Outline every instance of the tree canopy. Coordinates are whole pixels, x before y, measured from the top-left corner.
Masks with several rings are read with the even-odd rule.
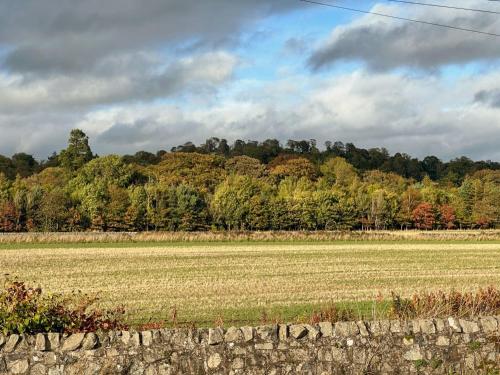
[[[385,149],[358,150],[353,144],[327,143],[323,151],[319,151],[315,141],[289,141],[285,147],[273,139],[261,143],[238,141],[231,145],[222,139],[212,138],[199,147],[189,142],[169,152],[159,151],[155,154],[144,151],[124,156],[112,155],[97,157],[91,151],[88,138],[81,130],[73,130],[67,148],[53,155],[46,161],[38,162],[30,155],[19,153],[10,158],[0,156],[0,232],[101,230],[106,231],[181,230],[186,231],[216,229],[225,230],[304,230],[417,228],[422,229],[491,228],[500,226],[500,170],[497,162],[475,162],[463,157],[444,163],[432,155],[420,161],[405,154],[390,155]]]

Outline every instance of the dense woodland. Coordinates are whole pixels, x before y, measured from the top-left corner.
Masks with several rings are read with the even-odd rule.
[[[170,152],[160,151],[155,154],[143,151],[132,155],[99,157],[92,152],[87,136],[81,130],[72,130],[67,148],[39,163],[31,155],[20,153],[9,158],[0,155],[0,232],[30,231],[80,231],[84,230],[121,231],[270,230],[404,229],[414,228],[423,229],[484,228],[500,227],[500,163],[489,161],[475,162],[463,156],[445,163],[432,155],[420,161],[405,154],[390,155],[386,149],[361,149],[349,144],[327,142],[321,151],[314,141],[288,141],[284,147],[276,140],[237,142],[231,145],[224,139],[212,138],[199,146],[189,143],[173,148]]]

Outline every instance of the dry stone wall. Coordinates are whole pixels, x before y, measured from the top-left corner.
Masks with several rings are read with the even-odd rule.
[[[452,318],[406,321],[341,322],[333,325],[327,322],[314,325],[274,325],[255,327],[203,329],[187,330],[182,329],[135,332],[82,333],[70,335],[51,334],[0,336],[0,374],[31,374],[36,375],[81,374],[132,374],[136,375],[191,374],[366,374],[500,374],[500,317],[484,317],[470,320]]]

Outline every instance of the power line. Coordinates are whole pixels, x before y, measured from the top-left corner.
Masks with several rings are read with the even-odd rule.
[[[465,28],[443,24],[437,23],[414,19],[380,13],[353,8],[337,5],[322,2],[313,0],[298,0],[300,1],[312,4],[320,5],[334,8],[346,10],[354,12],[368,14],[394,19],[433,26],[450,29],[462,31],[479,34],[497,37],[500,37],[500,34],[493,33],[472,29]],[[496,0],[489,0],[492,1],[498,1]]]
[[[500,14],[500,12],[498,11],[480,9],[470,8],[451,6],[438,4],[426,3],[418,2],[414,1],[396,0],[388,0],[386,1],[393,2],[402,3],[406,4],[419,5],[431,7],[443,8],[450,9],[468,11],[484,13],[493,14]],[[498,0],[488,0],[491,1],[500,1]]]

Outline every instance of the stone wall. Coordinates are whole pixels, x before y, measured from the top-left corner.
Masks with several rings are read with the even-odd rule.
[[[500,317],[484,317],[476,320],[448,319],[416,320],[407,322],[390,321],[325,323],[314,325],[273,325],[254,328],[250,327],[222,329],[172,330],[158,330],[139,332],[119,332],[64,335],[56,334],[39,334],[35,336],[0,336],[0,374],[148,374],[379,374],[409,374],[413,373],[432,374],[500,374]]]

